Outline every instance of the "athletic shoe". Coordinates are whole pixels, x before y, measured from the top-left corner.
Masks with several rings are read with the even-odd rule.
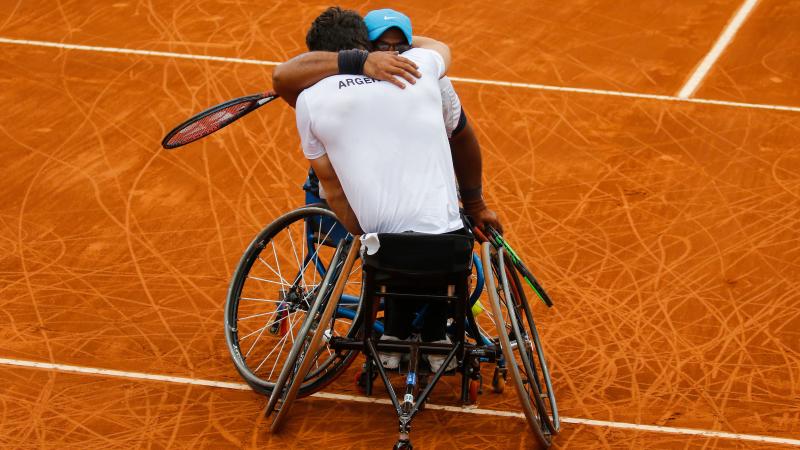
[[[398,352],[379,352],[379,356],[382,364],[384,368],[389,369],[398,369],[400,364],[401,354]],[[382,341],[402,341],[397,337],[383,334],[380,339]]]
[[[424,355],[427,359],[431,368],[431,371],[435,373],[440,369],[446,359],[446,355],[432,354]],[[454,370],[457,366],[457,359],[455,356],[450,362],[445,371],[450,371]],[[436,341],[430,342],[436,344],[452,344],[451,340],[447,337],[443,340]]]

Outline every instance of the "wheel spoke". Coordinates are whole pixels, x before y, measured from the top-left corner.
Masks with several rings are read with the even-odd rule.
[[[274,303],[284,303],[284,301],[280,300],[262,299],[260,298],[242,297],[239,299],[243,300],[259,302]]]
[[[259,281],[275,284],[282,286],[286,286],[291,287],[291,285],[287,283],[283,282],[277,282],[272,280],[268,280],[263,278],[258,277],[249,275],[247,278]]]
[[[254,372],[258,372],[263,365],[275,351],[277,349],[279,350],[277,357],[269,374],[269,378],[271,378],[277,364],[280,360],[280,356],[283,352],[285,345],[288,340],[286,334],[279,339],[280,346],[274,346],[272,350],[267,354],[261,362],[254,370]]]
[[[280,283],[274,282],[272,283],[280,284],[291,287],[292,285],[285,279],[282,276],[279,272],[280,272],[280,267],[278,264],[278,271],[277,271],[268,263],[262,258],[259,256],[258,260],[265,266],[271,270],[280,280]],[[276,264],[277,262],[277,255],[276,257]],[[273,245],[273,251],[274,249],[274,243]],[[267,280],[263,280],[261,281],[265,281]]]
[[[315,249],[313,255],[309,259],[309,260],[305,262],[300,270],[293,283],[297,283],[298,279],[300,279],[302,275],[305,271],[309,263],[314,260],[314,257],[319,257],[319,253],[320,246],[318,245]],[[332,230],[332,228],[328,232],[323,240],[327,239],[327,238]],[[315,269],[316,271],[316,267],[315,265]]]
[[[266,315],[271,315],[275,313],[273,312],[264,312],[266,313],[261,313],[255,314],[248,316],[239,318],[240,321],[247,320],[253,318],[262,317]]]
[[[292,236],[291,227],[287,231],[287,233],[291,246],[294,257],[298,267],[301,268],[294,282],[296,283],[299,277],[304,288],[307,289],[307,284],[306,286],[304,272],[305,266],[299,261],[301,261],[298,257],[296,246],[294,240]]]

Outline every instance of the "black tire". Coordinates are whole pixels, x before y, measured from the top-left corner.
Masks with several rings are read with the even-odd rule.
[[[297,333],[307,317],[308,308],[323,279],[322,271],[327,268],[336,249],[335,237],[347,234],[330,210],[315,206],[307,206],[284,214],[263,229],[248,246],[235,270],[229,287],[225,310],[225,334],[228,347],[236,369],[249,386],[259,393],[270,395],[282,366],[281,361],[288,354]],[[316,357],[315,365],[306,377],[298,395],[302,397],[317,391],[335,379],[358,356],[356,351],[332,351],[326,345]],[[357,328],[351,318],[336,316],[336,334],[349,336]],[[347,275],[359,280],[351,290],[357,299],[360,289],[360,263],[359,270]],[[341,307],[357,310],[360,304],[356,303]],[[315,237],[311,240],[305,239],[310,230]],[[307,259],[316,254],[320,260]],[[284,271],[291,264],[292,269]]]
[[[533,324],[532,320],[527,320],[525,309],[527,305],[507,275],[513,270],[513,266],[507,265],[503,248],[491,253],[489,244],[483,244],[482,251],[485,268],[484,270],[499,342],[505,359],[505,363],[517,392],[524,414],[537,442],[542,449],[551,446],[553,436],[558,433],[558,419],[554,397],[550,389],[549,376],[544,365],[544,371],[537,371],[539,366],[534,365],[533,359],[536,355],[534,351],[534,344],[540,348],[538,336],[527,324]],[[547,386],[546,396],[548,401],[543,401],[541,386]],[[499,290],[495,280],[499,281]],[[546,377],[547,383],[542,382]]]
[[[326,337],[333,331],[336,323],[336,312],[343,293],[347,285],[348,277],[339,275],[349,273],[353,268],[359,252],[359,243],[349,238],[339,244],[333,260],[308,313],[308,317],[298,334],[299,340],[294,341],[290,354],[286,360],[265,409],[265,416],[269,417],[273,411],[277,411],[270,428],[271,433],[278,432],[288,416],[292,405],[298,399],[299,391],[313,367],[329,341]],[[279,401],[281,406],[276,409]]]
[[[527,376],[538,394],[535,398],[542,427],[546,428],[545,432],[554,435],[560,431],[560,422],[555,395],[552,388],[552,383],[548,367],[533,315],[532,309],[524,290],[520,274],[509,262],[509,256],[503,253],[510,276],[508,280],[512,296],[519,328],[521,335],[518,342],[522,342],[525,347],[525,351],[520,353],[524,358]]]

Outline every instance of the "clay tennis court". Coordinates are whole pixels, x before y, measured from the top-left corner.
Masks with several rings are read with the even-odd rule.
[[[411,16],[416,32],[448,42],[455,56],[450,74],[484,149],[484,190],[504,221],[507,236],[555,300],[556,307],[534,306],[563,420],[555,448],[795,448],[800,446],[800,35],[800,0],[693,0],[533,2],[414,2],[342,2],[363,13],[373,8],[394,7]],[[367,403],[346,374],[320,396],[299,400],[283,433],[271,436],[261,412],[266,400],[243,385],[230,360],[223,333],[223,305],[232,270],[253,236],[278,215],[302,205],[305,170],[291,108],[278,100],[205,140],[169,153],[158,142],[172,126],[212,104],[270,88],[273,65],[303,51],[305,29],[329,3],[208,0],[178,1],[55,2],[6,0],[0,3],[0,294],[0,448],[389,448],[396,439],[396,415],[388,405]],[[512,390],[481,395],[477,410],[462,411],[444,384],[414,423],[413,439],[418,448],[526,448],[533,443]]]

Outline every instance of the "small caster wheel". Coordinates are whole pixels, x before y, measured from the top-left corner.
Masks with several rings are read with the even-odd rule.
[[[480,391],[481,385],[480,380],[472,379],[469,383],[469,405],[473,405],[477,404],[478,398]]]
[[[355,385],[357,389],[362,393],[366,393],[367,379],[367,373],[364,369],[360,372],[357,372],[354,379]],[[375,370],[372,375],[372,381],[374,382],[378,375]]]
[[[363,372],[358,372],[355,374],[354,383],[357,390],[362,393],[365,393],[366,389],[366,373],[362,371]]]
[[[495,393],[503,393],[507,379],[508,374],[506,368],[495,367],[492,379],[492,391]]]
[[[394,445],[393,449],[396,450],[412,450],[413,448],[412,444],[408,441],[406,440],[402,440],[404,441],[399,441]]]

